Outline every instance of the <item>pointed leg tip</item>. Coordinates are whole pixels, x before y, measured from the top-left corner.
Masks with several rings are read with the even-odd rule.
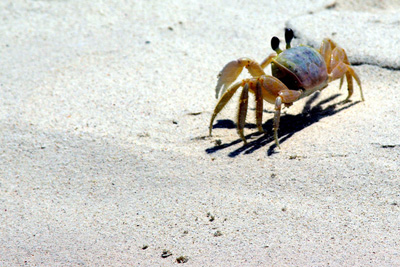
[[[280,149],[281,149],[278,139],[277,141],[276,139],[275,143],[277,148]]]
[[[280,149],[280,143],[279,142],[277,130],[274,130],[274,138],[276,146]]]
[[[241,140],[243,141],[244,145],[247,145],[247,139],[243,136],[245,135],[240,135]]]
[[[244,135],[242,131],[239,130],[238,133],[240,137],[244,144],[245,145],[247,145],[247,140]]]

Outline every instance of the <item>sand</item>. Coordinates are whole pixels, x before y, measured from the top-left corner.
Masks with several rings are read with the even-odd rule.
[[[236,1],[106,1],[54,1],[4,0],[0,5],[0,266],[171,266],[187,258],[186,266],[400,266],[400,134],[400,98],[399,5],[397,0],[341,1]],[[261,61],[271,52],[270,40],[273,35],[282,38],[285,26],[292,27],[297,38],[294,42],[317,46],[324,37],[332,38],[345,48],[362,82],[365,101],[361,103],[359,88],[355,88],[351,103],[338,104],[347,97],[346,89],[338,90],[339,82],[334,82],[326,89],[283,110],[279,132],[281,149],[274,145],[272,130],[273,106],[265,103],[263,117],[265,134],[257,133],[254,116],[254,98],[251,97],[245,133],[249,143],[246,147],[236,133],[237,95],[216,118],[212,137],[208,137],[208,125],[216,102],[215,95],[216,75],[227,62],[245,56]],[[240,78],[249,77],[246,71]]]

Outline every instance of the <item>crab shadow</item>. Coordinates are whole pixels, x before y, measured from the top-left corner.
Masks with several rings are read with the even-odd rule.
[[[306,103],[302,111],[296,115],[287,114],[280,117],[280,127],[278,132],[280,144],[282,144],[296,133],[317,122],[324,118],[332,116],[361,102],[362,101],[333,103],[325,108],[321,106],[332,102],[341,94],[336,94],[315,104],[319,94],[314,94]],[[251,133],[245,136],[248,141],[248,143],[233,151],[228,154],[229,157],[235,157],[241,154],[250,154],[272,142],[266,154],[270,156],[277,152],[275,150],[276,146],[272,131],[273,125],[273,116],[262,125],[266,132],[262,133],[258,132]],[[238,139],[233,142],[219,145],[206,149],[206,153],[211,154],[243,142],[239,137]],[[231,120],[218,120],[217,124],[215,124],[213,128],[220,128],[231,129],[236,128],[236,124]],[[256,124],[245,124],[245,129],[257,129]],[[259,137],[249,142],[250,139],[257,137]],[[263,111],[265,112],[274,114],[273,112]]]

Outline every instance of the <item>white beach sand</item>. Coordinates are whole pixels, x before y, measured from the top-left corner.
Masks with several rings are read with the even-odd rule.
[[[209,1],[61,1],[5,0],[0,4],[0,266],[167,266],[179,264],[177,258],[187,256],[186,266],[400,266],[400,54],[400,4],[396,1],[296,1]],[[237,95],[216,118],[212,137],[208,137],[208,124],[216,102],[215,95],[216,75],[227,62],[245,56],[261,61],[271,52],[270,39],[275,35],[282,38],[285,26],[293,27],[297,38],[295,42],[316,45],[325,37],[331,37],[346,49],[362,82],[366,102],[360,102],[360,92],[356,86],[351,103],[335,105],[347,97],[346,89],[338,90],[339,83],[335,82],[322,92],[294,103],[292,107],[283,110],[279,132],[281,149],[275,147],[272,135],[273,106],[266,103],[263,122],[266,134],[257,134],[254,117],[254,105],[250,104],[245,131],[249,144],[245,147],[236,132]],[[163,250],[168,250],[171,256],[162,258]],[[246,71],[241,77],[249,77]]]

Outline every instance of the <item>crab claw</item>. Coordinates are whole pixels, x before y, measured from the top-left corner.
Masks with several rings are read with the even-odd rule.
[[[218,80],[216,88],[216,98],[218,98],[219,94],[223,94],[230,85],[235,81],[242,71],[244,67],[248,66],[253,60],[252,60],[248,58],[240,58],[240,59],[232,61],[225,65],[225,66],[220,72],[218,75]]]

